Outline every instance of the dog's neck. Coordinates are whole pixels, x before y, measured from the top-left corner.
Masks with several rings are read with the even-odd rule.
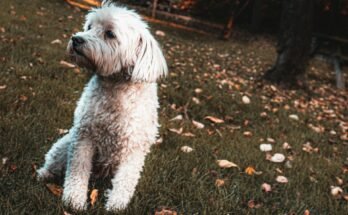
[[[99,74],[96,71],[96,73],[98,77],[101,81],[117,83],[124,82],[129,82],[131,79],[131,68],[123,68],[121,71],[113,73],[113,74],[107,76],[103,76]]]

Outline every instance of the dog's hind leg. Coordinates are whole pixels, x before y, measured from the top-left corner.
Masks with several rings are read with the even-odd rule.
[[[65,205],[71,206],[75,209],[80,210],[86,209],[87,205],[87,198],[88,184],[91,173],[92,167],[92,162],[94,151],[93,142],[87,139],[83,139],[72,142],[72,143],[69,147],[68,152],[68,156],[66,174],[64,184],[63,201]]]
[[[38,180],[42,180],[42,181],[54,179],[56,177],[58,178],[63,176],[66,167],[67,159],[67,155],[68,147],[71,142],[71,138],[69,133],[68,133],[57,141],[51,148],[45,156],[45,162],[43,166],[37,172],[37,176]]]
[[[112,189],[107,192],[108,199],[105,207],[108,210],[121,210],[126,208],[132,197],[135,191],[136,186],[140,177],[141,172],[143,167],[146,153],[139,150],[133,152],[124,158],[125,160],[121,162],[112,181]]]

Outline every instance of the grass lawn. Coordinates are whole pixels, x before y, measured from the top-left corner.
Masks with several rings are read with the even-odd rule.
[[[331,65],[314,59],[307,70],[307,90],[289,90],[260,81],[263,72],[272,65],[275,58],[275,39],[266,35],[255,36],[238,30],[229,42],[218,41],[214,36],[204,36],[152,24],[153,33],[157,30],[165,31],[165,36],[156,36],[162,45],[170,68],[170,75],[160,83],[160,114],[162,143],[154,146],[147,158],[145,167],[135,195],[126,211],[119,214],[152,214],[165,208],[180,214],[302,214],[307,210],[312,214],[348,214],[348,91],[335,91],[334,74]],[[42,165],[45,154],[55,140],[62,136],[62,129],[70,128],[76,103],[90,75],[84,70],[67,68],[60,64],[61,60],[69,61],[64,53],[68,39],[72,33],[80,30],[85,12],[74,9],[61,0],[36,0],[28,1],[14,0],[0,2],[0,115],[0,214],[62,214],[66,211],[73,213],[69,208],[64,208],[60,198],[50,192],[44,184],[36,181],[34,168]],[[100,183],[91,182],[91,189],[99,189],[100,195],[96,204],[83,214],[105,214],[103,192],[109,185],[108,181]],[[215,161],[225,159],[237,164],[238,168],[220,168]],[[276,153],[284,154],[287,160],[279,164],[269,161],[269,157]],[[259,146],[263,143],[271,143],[274,149],[269,153],[261,152]],[[344,192],[333,197],[330,191],[330,186],[339,186]],[[289,182],[284,184],[276,181],[277,176],[285,176]],[[271,186],[271,192],[264,192],[261,187],[264,182]],[[180,150],[183,145],[193,148],[193,152],[185,153]],[[246,167],[253,167],[257,174],[245,174]],[[214,123],[207,116],[223,119],[224,123]],[[203,123],[205,128],[199,129],[193,124],[192,120]],[[250,105],[243,102],[242,96],[250,98]],[[284,149],[284,141],[290,145],[292,149]],[[170,120],[182,114],[183,120]],[[225,183],[218,187],[216,182]],[[344,73],[348,74],[346,66]]]

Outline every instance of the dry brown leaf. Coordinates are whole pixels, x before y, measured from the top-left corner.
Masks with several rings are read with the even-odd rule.
[[[227,160],[217,160],[217,163],[219,167],[224,168],[228,168],[237,167],[238,169],[238,165],[234,163]]]
[[[245,169],[245,173],[249,175],[252,175],[257,171],[253,168],[255,167],[249,166]]]
[[[215,184],[215,186],[220,187],[225,185],[225,181],[222,179],[216,179]]]
[[[154,215],[177,215],[177,212],[169,209],[163,209],[160,211],[156,211]]]
[[[180,148],[182,152],[187,153],[189,153],[193,151],[193,148],[192,148],[188,146],[183,146]]]
[[[344,195],[343,194],[343,198],[347,201],[348,201],[348,194]]]
[[[330,187],[331,191],[330,192],[333,197],[340,197],[340,196],[343,192],[342,188],[338,186],[332,186]]]
[[[224,123],[224,120],[211,116],[207,116],[203,119],[206,119],[212,122],[217,124]]]
[[[77,67],[75,65],[66,61],[62,60],[60,61],[60,65],[61,65],[67,68],[71,69]]]
[[[46,185],[46,186],[50,192],[54,194],[56,196],[60,197],[62,195],[63,191],[63,189],[59,186],[55,184],[49,183],[47,184]]]
[[[277,175],[276,180],[278,183],[284,183],[282,184],[288,183],[288,179],[284,176],[278,176]]]
[[[260,149],[261,151],[266,152],[272,151],[272,145],[270,144],[260,144]]]
[[[243,135],[246,137],[251,137],[253,135],[252,132],[248,131],[244,131],[246,132],[243,132]]]
[[[62,41],[60,39],[56,39],[52,41],[51,40],[51,44],[62,44]]]
[[[199,88],[197,88],[194,90],[196,94],[199,94],[203,92],[203,90]]]
[[[179,121],[183,119],[183,116],[180,114],[176,116],[169,120],[170,121]]]
[[[169,132],[170,131],[177,134],[182,134],[183,130],[182,126],[181,128],[177,129],[173,128],[169,128]]]
[[[159,30],[158,29],[155,33],[157,36],[164,37],[165,35],[165,33],[163,31]]]
[[[67,129],[59,129],[61,128],[57,129],[59,135],[60,135],[68,133],[69,130]]]
[[[196,104],[199,105],[200,104],[200,100],[198,98],[194,97],[192,97],[192,101]]]
[[[298,121],[299,119],[298,115],[294,114],[293,114],[289,115],[289,117],[290,119]]]
[[[245,104],[250,104],[250,102],[251,102],[249,97],[247,96],[243,96],[242,98],[242,102]]]
[[[194,137],[196,136],[192,133],[190,132],[189,132],[182,133],[182,136],[189,137]]]
[[[71,215],[71,214],[65,211],[64,210],[63,215]]]
[[[304,215],[310,215],[310,212],[307,208],[304,212]]]
[[[192,124],[197,128],[199,129],[203,129],[204,128],[204,124],[194,120],[192,120]]]
[[[270,161],[276,163],[280,163],[284,162],[285,158],[286,157],[282,154],[280,153],[276,153],[271,157]]]
[[[97,189],[93,189],[90,195],[90,203],[93,207],[96,202],[98,197],[98,190]]]
[[[262,205],[261,203],[256,203],[255,200],[249,200],[248,202],[248,206],[249,208],[253,208],[257,209],[263,206]]]
[[[263,183],[261,186],[262,190],[263,191],[267,193],[267,192],[271,192],[272,191],[271,186],[271,185],[267,183]]]
[[[28,100],[28,97],[24,95],[21,95],[19,98],[19,100],[24,102]]]

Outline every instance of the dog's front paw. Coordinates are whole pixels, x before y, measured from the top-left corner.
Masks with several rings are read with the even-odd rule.
[[[54,176],[50,171],[43,167],[41,168],[38,170],[37,169],[37,174],[36,179],[39,181],[46,181],[51,180],[55,177]]]
[[[67,206],[79,211],[88,209],[87,208],[87,204],[86,202],[87,200],[87,196],[85,192],[77,190],[73,191],[74,190],[64,189],[63,194],[62,200],[65,206]]]
[[[125,197],[128,195],[121,195],[121,193],[116,193],[118,194],[113,193],[112,190],[108,190],[107,193],[107,200],[108,198],[106,205],[105,204],[105,209],[109,211],[115,211],[124,210],[127,206],[130,201],[129,197]]]

